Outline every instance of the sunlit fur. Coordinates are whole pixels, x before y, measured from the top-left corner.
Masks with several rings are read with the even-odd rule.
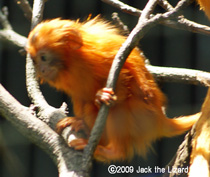
[[[205,12],[209,19],[210,19],[210,1],[208,0],[197,0],[200,5],[200,8],[205,11]]]
[[[46,81],[52,86],[67,93],[71,97],[74,107],[75,118],[83,119],[91,131],[98,112],[98,107],[94,104],[96,92],[104,87],[107,79],[108,73],[114,58],[121,45],[125,41],[125,37],[121,35],[119,30],[98,17],[82,23],[76,21],[56,19],[43,22],[33,29],[28,38],[27,50],[36,63],[40,50],[54,55],[63,65],[54,80]],[[165,103],[165,98],[163,94],[157,86],[152,76],[145,67],[144,57],[140,55],[141,51],[137,48],[132,51],[123,67],[118,80],[115,92],[118,98],[115,104],[111,107],[105,129],[100,142],[95,152],[95,158],[101,161],[106,162],[121,160],[130,160],[136,154],[144,156],[153,141],[164,136],[171,137],[182,133],[189,129],[197,119],[197,115],[193,116],[173,119],[168,119],[164,114],[162,109]]]

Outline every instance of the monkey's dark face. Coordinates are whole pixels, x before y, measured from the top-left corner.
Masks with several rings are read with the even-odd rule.
[[[59,72],[63,67],[63,65],[61,61],[57,55],[52,52],[48,50],[41,50],[37,52],[36,56],[31,56],[34,62],[37,75],[41,80],[42,81],[51,82],[49,81],[54,81],[57,77],[59,73]]]

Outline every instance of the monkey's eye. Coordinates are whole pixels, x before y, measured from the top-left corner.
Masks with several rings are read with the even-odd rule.
[[[42,61],[44,62],[47,61],[47,57],[45,55],[42,55],[40,56],[41,60]]]

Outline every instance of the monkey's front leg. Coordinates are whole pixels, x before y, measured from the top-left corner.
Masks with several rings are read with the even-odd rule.
[[[77,132],[85,127],[86,129],[84,120],[80,119],[76,117],[66,117],[58,122],[56,126],[56,131],[59,133],[61,133],[64,128],[69,126],[73,127],[71,128]],[[100,103],[104,103],[109,106],[113,105],[116,100],[117,100],[117,96],[114,93],[113,89],[109,88],[104,88],[100,90],[96,93],[95,103],[98,107],[102,104]]]
[[[120,158],[124,157],[123,153],[117,149],[112,147],[112,143],[107,146],[98,145],[94,154],[94,157],[98,160],[106,162],[109,162],[111,158],[111,160],[116,160]],[[72,126],[72,130],[78,131],[82,129],[85,130],[87,127],[83,120],[75,117],[66,117],[58,122],[57,125],[57,132],[60,133],[61,133],[64,128],[68,126]],[[101,103],[105,103],[106,105],[111,106],[114,104],[117,99],[117,97],[114,93],[114,91],[110,88],[103,88],[96,93],[95,103],[99,108],[101,104]],[[83,138],[78,138],[69,142],[69,146],[77,150],[83,150],[87,144],[88,142],[88,140]]]
[[[99,144],[96,148],[95,152],[94,153],[94,158],[100,161],[106,162],[110,162],[110,160],[115,160],[126,157],[125,156],[125,154],[124,154],[115,146],[111,143],[107,144],[109,145],[104,146]],[[116,95],[115,95],[113,90],[110,88],[104,88],[100,90],[96,93],[96,95],[95,102],[98,107],[102,104],[100,103],[104,103],[109,106],[113,105],[117,99]],[[72,147],[77,150],[83,150],[87,144],[88,142],[88,140],[86,139],[80,138],[72,140],[69,144],[71,148]]]

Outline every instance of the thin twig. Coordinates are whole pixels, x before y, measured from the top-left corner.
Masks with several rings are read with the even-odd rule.
[[[140,16],[142,11],[136,8],[130,6],[118,0],[101,0],[104,2],[121,10],[124,12],[128,13],[135,16]]]
[[[146,65],[147,68],[149,72],[153,74],[157,81],[170,82],[183,83],[187,84],[200,85],[208,87],[210,86],[210,73],[208,72],[201,71],[197,70],[180,68],[165,67],[161,67],[149,65]]]
[[[169,16],[173,18],[174,17],[178,17],[178,15],[181,11],[182,10],[188,6],[192,3],[192,0],[181,0],[177,3],[176,7],[167,12],[163,14],[162,13],[162,17],[163,17],[167,20]]]
[[[17,33],[12,30],[2,29],[4,30],[0,30],[0,40],[4,40],[11,43],[12,44],[22,48],[24,48],[26,44],[27,40],[28,39],[24,37]]]
[[[145,7],[144,10],[143,10],[139,20],[142,21],[149,19],[151,14],[152,14],[158,2],[158,0],[154,0],[152,1],[148,1],[148,2]]]
[[[45,2],[44,0],[34,0],[32,15],[31,28],[32,29],[38,24],[42,21],[43,17],[43,14]]]
[[[118,26],[124,34],[125,35],[129,35],[130,32],[128,26],[125,25],[121,20],[118,15],[119,14],[115,12],[113,13],[112,14],[112,18],[113,22],[117,25],[115,26]]]
[[[161,24],[172,28],[179,29],[192,32],[197,33],[208,35],[210,35],[210,27],[208,26],[199,24],[195,22],[189,20],[185,18],[182,18],[177,21],[167,19],[161,22]],[[135,16],[140,16],[142,12],[141,10],[134,8],[126,4],[121,2],[118,0],[102,0],[102,1],[111,5],[123,11],[124,12],[131,14]],[[152,13],[151,16],[154,16]],[[166,7],[165,4],[164,6]]]
[[[179,17],[177,22],[175,21],[168,21],[169,25],[170,24],[169,26],[173,28],[185,30],[197,33],[205,34],[206,35],[210,35],[210,27],[203,25],[197,23],[189,20],[185,18],[182,16]],[[168,1],[164,0],[159,0],[159,5],[161,5],[166,11],[170,11],[174,8],[173,7]]]
[[[30,21],[31,21],[32,17],[32,9],[28,1],[29,0],[15,0],[17,4],[22,10],[23,12],[25,17]]]
[[[3,28],[8,30],[12,30],[12,27],[9,22],[7,18],[8,14],[8,10],[7,7],[5,7],[1,10],[0,11],[0,23],[2,24]]]
[[[8,20],[8,11],[7,7],[4,7],[4,9],[3,7],[1,11],[0,9],[0,24],[1,24],[3,28],[4,29],[0,30],[0,39],[3,40],[7,41],[13,44],[14,45],[24,48],[26,44],[27,39],[23,36],[22,36],[14,31],[13,30],[11,25],[9,21]]]
[[[158,4],[162,7],[167,11],[169,11],[173,9],[173,6],[166,0],[159,0]]]
[[[208,35],[210,35],[210,27],[205,25],[199,24],[195,22],[189,20],[185,18],[182,18],[178,20],[178,23],[171,23],[171,25],[170,26],[176,29],[180,29],[185,30],[192,32],[197,33]]]

